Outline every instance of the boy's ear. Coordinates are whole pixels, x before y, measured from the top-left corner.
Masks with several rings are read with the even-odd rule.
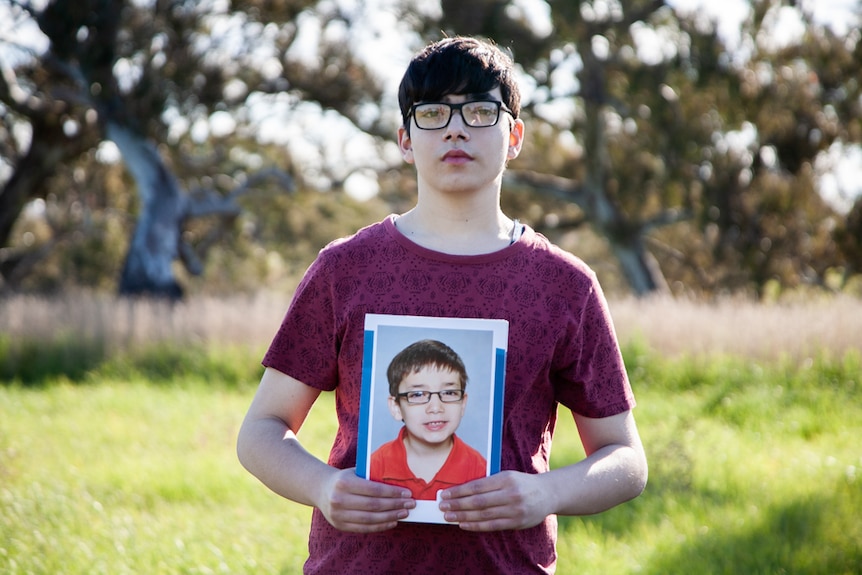
[[[412,146],[412,142],[406,128],[403,126],[398,129],[398,142],[402,157],[406,163],[413,164],[414,160]]]
[[[524,131],[525,127],[524,122],[520,119],[516,119],[510,131],[509,144],[507,155],[507,159],[510,160],[514,159],[520,154],[524,139]]]
[[[397,399],[389,395],[388,402],[388,406],[391,414],[393,418],[397,421],[403,421],[403,416],[401,412],[401,408]]]

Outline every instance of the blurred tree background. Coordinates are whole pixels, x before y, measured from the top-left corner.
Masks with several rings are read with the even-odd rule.
[[[523,156],[511,164],[504,186],[504,209],[593,265],[609,292],[642,294],[660,292],[705,297],[738,292],[762,298],[812,289],[862,294],[862,178],[845,187],[835,175],[848,160],[862,176],[862,36],[859,25],[862,3],[855,5],[855,25],[832,27],[815,18],[802,1],[754,0],[736,38],[728,38],[708,15],[659,0],[494,0],[425,2],[420,0],[140,0],[0,0],[0,291],[50,293],[79,288],[172,297],[290,288],[322,245],[390,213],[408,210],[416,193],[412,167],[402,164],[393,140],[400,119],[395,98],[398,80],[410,56],[428,41],[455,34],[481,35],[511,50],[521,69],[528,137]]]

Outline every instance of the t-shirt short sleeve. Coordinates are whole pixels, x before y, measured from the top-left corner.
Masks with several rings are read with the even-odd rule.
[[[572,333],[565,340],[568,344],[552,377],[556,397],[559,402],[578,414],[593,418],[607,417],[632,409],[635,405],[635,399],[631,388],[607,303],[599,285],[593,274],[588,274],[592,284],[582,302],[582,307],[574,313],[570,329]]]
[[[262,361],[263,366],[276,369],[308,385],[324,391],[334,390],[338,382],[337,345],[333,293],[331,287],[331,269],[334,264],[324,249],[307,271],[296,291],[290,305]]]

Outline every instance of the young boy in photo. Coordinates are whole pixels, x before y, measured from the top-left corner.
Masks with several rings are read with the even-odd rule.
[[[309,267],[262,362],[266,368],[239,432],[237,447],[240,463],[275,493],[313,508],[305,574],[384,573],[439,574],[554,573],[557,562],[557,515],[596,514],[640,495],[647,481],[647,462],[632,411],[635,403],[605,297],[593,271],[581,260],[503,212],[499,202],[506,163],[518,157],[526,132],[520,117],[520,95],[511,58],[491,42],[457,36],[432,43],[412,59],[398,89],[403,123],[396,135],[403,159],[416,168],[417,200],[414,207],[329,244]],[[417,503],[409,489],[360,478],[355,472],[362,377],[364,323],[366,314],[503,319],[509,324],[503,405],[500,472],[442,490],[439,506],[449,524],[402,522]],[[335,391],[336,436],[326,463],[305,450],[296,435],[321,391]],[[551,446],[559,406],[574,418],[586,458],[551,469]]]
[[[455,434],[465,412],[468,397],[465,390],[468,378],[463,361],[453,349],[438,340],[421,340],[408,346],[393,358],[387,369],[389,388],[388,406],[393,418],[404,423],[397,438],[381,446],[371,455],[369,479],[409,489],[416,500],[435,500],[438,491],[485,476],[487,472],[487,464],[484,457]]]

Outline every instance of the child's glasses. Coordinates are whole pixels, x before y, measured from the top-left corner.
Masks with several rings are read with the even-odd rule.
[[[510,114],[515,115],[500,101],[472,101],[455,104],[440,102],[414,104],[411,109],[411,113],[418,128],[425,130],[432,130],[445,128],[449,125],[454,111],[458,109],[465,124],[471,127],[490,127],[496,125],[499,120],[501,109]]]
[[[450,389],[437,392],[423,391],[410,391],[402,393],[398,393],[396,397],[406,399],[408,404],[425,404],[429,403],[433,395],[437,395],[442,403],[456,403],[461,401],[464,394],[464,390],[458,389]]]

